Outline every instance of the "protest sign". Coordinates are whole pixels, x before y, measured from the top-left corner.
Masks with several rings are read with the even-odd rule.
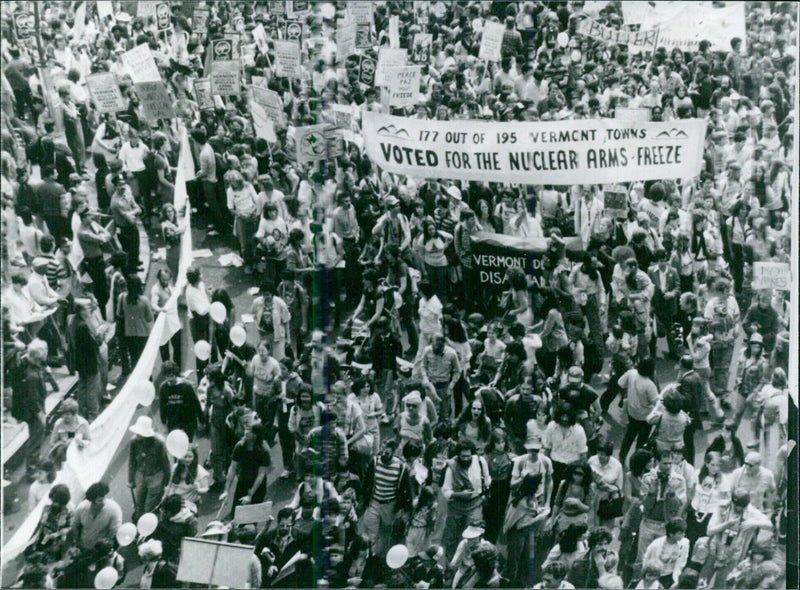
[[[156,6],[160,2],[152,0],[141,0],[136,3],[137,11],[137,17],[156,17]]]
[[[202,111],[207,110],[214,110],[215,103],[214,102],[211,90],[211,82],[210,78],[199,78],[194,81],[194,90],[199,109]]]
[[[388,82],[385,76],[385,70],[392,67],[405,66],[407,62],[407,49],[394,49],[387,47],[381,47],[378,56],[377,66],[374,83],[375,86],[386,86]]]
[[[264,89],[268,88],[268,83],[266,78],[262,76],[251,76],[251,82],[254,87],[264,88]]]
[[[284,25],[284,37],[286,40],[301,41],[303,34],[303,24],[299,21],[295,21],[287,20]]]
[[[788,291],[791,287],[791,271],[789,263],[774,262],[756,261],[753,265],[753,272],[752,289],[775,289]]]
[[[82,2],[75,11],[73,28],[72,26],[71,33],[73,39],[80,39],[83,37],[86,26],[86,14],[87,2]]]
[[[310,3],[307,1],[295,1],[287,0],[286,5],[286,13],[289,18],[298,18],[307,16],[310,10]]]
[[[206,8],[194,8],[192,16],[192,31],[201,35],[207,34],[207,24],[209,16],[209,10]]]
[[[173,102],[163,82],[159,81],[150,81],[146,82],[135,83],[134,87],[140,102],[145,119],[152,121],[159,119],[169,119],[175,117]]]
[[[282,41],[274,40],[276,76],[281,77],[300,78],[302,73],[301,66],[300,44],[296,41]]]
[[[401,107],[413,106],[417,102],[417,98],[419,94],[421,78],[421,70],[422,66],[402,66],[400,67],[387,68],[385,76],[388,82],[389,96],[389,102],[390,106]]]
[[[227,61],[215,61],[212,63],[210,79],[211,83],[211,91],[212,95],[227,96],[235,96],[241,94],[240,66],[239,60],[231,60]]]
[[[150,49],[147,44],[142,44],[121,55],[122,62],[133,83],[150,82],[161,81],[161,77]]]
[[[222,586],[230,588],[244,588],[247,584],[253,550],[252,546],[212,541],[191,537],[184,537],[181,542],[180,560],[177,573],[177,580],[210,586]]]
[[[393,173],[426,178],[445,178],[528,184],[606,184],[639,180],[657,180],[694,177],[700,174],[707,122],[700,119],[675,120],[667,122],[628,123],[611,119],[534,122],[437,121],[393,116],[367,111],[363,114],[362,129],[368,156],[381,168]]]
[[[243,16],[237,15],[233,20],[233,27],[235,31],[241,34],[245,31],[245,21]]]
[[[254,102],[249,106],[253,121],[253,126],[256,137],[262,138],[269,142],[273,143],[277,142],[277,138],[274,127],[274,122],[268,115],[265,108],[259,104]]]
[[[99,113],[113,113],[125,110],[126,104],[114,74],[109,72],[105,72],[87,76],[86,81],[89,93]]]
[[[414,38],[412,48],[412,62],[420,64],[427,64],[430,60],[430,55],[432,43],[432,34],[424,33],[417,33]]]
[[[342,62],[349,56],[356,52],[356,29],[357,25],[353,24],[347,24],[337,28],[336,35],[337,61]]]
[[[159,2],[156,6],[156,23],[158,31],[168,30],[171,26],[171,14],[169,2]]]
[[[252,31],[253,38],[255,42],[262,54],[266,54],[268,51],[268,37],[265,29],[262,23],[259,23]]]
[[[225,62],[232,61],[236,57],[235,48],[235,44],[232,39],[225,38],[221,39],[216,39],[211,42],[211,60],[212,64],[215,62]]]
[[[328,158],[327,157],[327,143],[324,125],[310,125],[312,126],[297,127],[295,130],[295,139],[298,163],[304,163]]]
[[[547,238],[517,238],[497,233],[479,232],[470,237],[472,260],[476,275],[473,279],[479,281],[483,300],[487,310],[493,310],[505,289],[504,278],[509,268],[521,268],[536,288],[545,288],[547,278],[545,256],[547,249]],[[581,238],[564,238],[568,260],[577,261],[581,255]]]
[[[614,112],[614,118],[619,121],[632,122],[646,122],[651,120],[651,110],[647,108],[619,107],[615,107]]]
[[[355,47],[358,49],[368,49],[372,46],[371,25],[363,23],[364,24],[356,24],[355,35]]]
[[[395,15],[390,17],[389,26],[389,46],[396,49],[400,47],[399,26],[399,16]]]
[[[352,1],[347,3],[347,8],[350,18],[350,22],[357,24],[366,24],[371,26],[373,23],[373,7],[372,2],[362,1]]]
[[[658,29],[654,29],[638,31],[631,31],[607,26],[593,19],[586,17],[577,22],[576,33],[607,44],[627,44],[630,54],[636,54],[642,51],[653,52],[658,44]]]
[[[258,104],[264,108],[267,116],[277,125],[282,126],[285,124],[284,120],[283,103],[278,93],[270,89],[253,86],[252,89],[254,102]]]
[[[237,32],[223,32],[223,38],[231,43],[232,51],[232,59],[240,57],[240,53],[241,35]]]
[[[374,59],[366,56],[361,56],[359,63],[359,82],[368,86],[373,86],[375,79],[376,63]]]
[[[98,16],[102,22],[108,17],[111,16],[113,17],[113,5],[111,0],[97,0],[97,8]]]
[[[326,157],[329,159],[338,158],[344,154],[344,131],[331,126],[332,127],[326,127],[325,131],[326,145]]]
[[[352,129],[353,111],[352,107],[350,105],[336,104],[332,104],[327,112],[329,114],[328,119],[330,121],[338,128],[348,130]]]
[[[484,25],[482,33],[479,54],[480,60],[500,61],[501,57],[501,49],[505,28],[504,24],[487,21]]]
[[[641,25],[642,30],[658,27],[658,47],[664,47],[669,52],[675,48],[685,51],[698,51],[700,41],[705,40],[710,41],[712,50],[731,52],[730,40],[737,36],[742,42],[741,51],[746,51],[747,36],[745,10],[745,4],[737,2],[718,3],[714,2],[679,2],[668,18],[649,20]]]
[[[628,213],[627,194],[627,188],[623,185],[615,184],[605,186],[603,190],[604,198],[604,209],[607,216],[617,218],[627,218]]]
[[[246,67],[249,66],[255,66],[255,62],[256,44],[255,43],[251,44],[243,44],[241,47],[241,57],[242,65]]]
[[[272,14],[277,16],[286,14],[286,3],[283,1],[274,1],[272,2],[267,2],[266,7],[270,12]]]

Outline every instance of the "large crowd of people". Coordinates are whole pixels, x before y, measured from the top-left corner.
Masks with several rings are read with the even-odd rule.
[[[789,435],[789,290],[752,288],[757,262],[789,263],[796,108],[797,12],[791,2],[746,3],[746,39],[732,38],[729,45],[644,52],[577,33],[581,18],[623,28],[620,2],[372,2],[361,55],[372,57],[395,36],[410,51],[418,34],[431,34],[430,50],[412,51],[422,69],[419,100],[405,108],[389,107],[378,88],[362,84],[359,55],[337,56],[337,31],[360,3],[202,2],[170,2],[169,26],[139,12],[142,2],[16,2],[2,14],[3,421],[27,423],[26,459],[30,509],[49,498],[23,559],[16,587],[176,587],[183,537],[253,545],[247,587],[586,588],[785,588]],[[649,120],[704,119],[707,129],[700,176],[625,183],[627,217],[606,213],[602,185],[517,185],[406,176],[381,170],[366,154],[359,122],[366,111],[445,121],[555,121],[610,118],[623,108],[649,109]],[[126,457],[134,512],[125,515],[103,480],[76,497],[54,479],[71,445],[91,446],[91,424],[138,363],[153,325],[178,288],[186,319],[160,351],[156,402],[134,422]],[[545,243],[543,284],[516,267],[505,271],[502,296],[489,299],[476,279],[473,245],[486,232]],[[239,254],[250,303],[236,308],[231,290],[207,288],[201,264],[181,268],[181,237],[192,224]],[[149,118],[122,56],[141,45],[148,46],[177,115],[173,120]],[[327,121],[334,104],[353,114],[337,156],[308,163],[297,160],[297,129]],[[213,40],[235,37],[243,92],[206,102],[198,89],[208,77]],[[297,492],[259,525],[233,523],[236,507],[270,501],[269,476],[277,462]],[[269,142],[253,123],[254,84],[278,94],[282,108]],[[125,108],[101,114],[86,79],[97,73],[113,73]],[[301,72],[294,80],[277,74],[276,43],[291,34],[300,24]],[[187,207],[173,206],[182,133],[187,133],[196,176],[186,179]],[[65,365],[78,384],[55,409],[44,407],[55,369]],[[479,60],[482,30],[490,21],[504,25],[500,61]],[[139,241],[143,231],[165,254],[144,277]],[[184,456],[175,458],[166,435],[179,430],[191,441]],[[200,527],[198,506],[213,505],[217,518]],[[126,575],[132,561],[143,566],[141,578]]]

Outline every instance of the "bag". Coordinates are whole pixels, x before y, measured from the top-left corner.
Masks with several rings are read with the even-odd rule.
[[[645,443],[642,447],[644,450],[648,450],[652,453],[656,450],[657,446],[656,438],[659,432],[662,416],[660,416],[658,422]]]
[[[620,517],[623,515],[623,505],[624,499],[618,488],[615,492],[611,492],[610,497],[599,501],[597,509],[597,516],[601,519],[608,520]]]

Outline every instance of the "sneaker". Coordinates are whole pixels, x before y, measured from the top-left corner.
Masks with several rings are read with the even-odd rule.
[[[281,473],[279,477],[283,480],[287,480],[291,478],[292,474],[293,473],[289,471],[284,469]]]

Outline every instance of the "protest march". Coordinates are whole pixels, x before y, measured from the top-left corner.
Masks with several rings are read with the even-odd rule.
[[[455,0],[422,1],[8,0],[0,7],[0,191],[2,195],[2,520],[0,574],[2,588],[289,588],[782,589],[798,587],[797,359],[798,199],[798,5],[794,2]]]

